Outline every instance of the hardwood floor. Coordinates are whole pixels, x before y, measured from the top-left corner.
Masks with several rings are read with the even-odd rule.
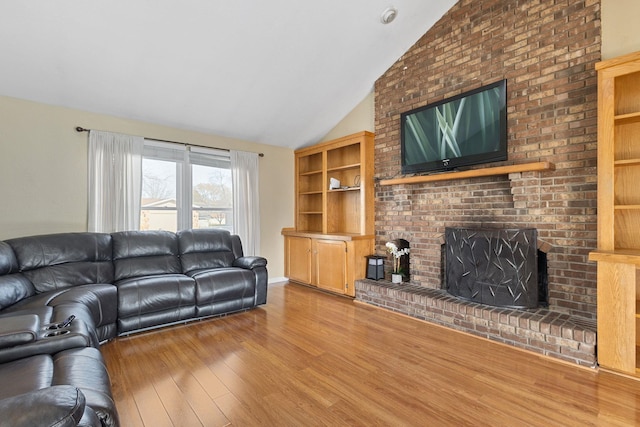
[[[123,427],[148,426],[398,426],[627,426],[640,424],[640,381],[571,365],[354,302],[350,300],[293,284],[270,285],[267,305],[251,311],[118,339],[102,346],[111,377],[113,390]]]

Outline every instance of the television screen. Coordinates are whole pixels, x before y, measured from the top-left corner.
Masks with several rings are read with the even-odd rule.
[[[506,79],[420,108],[418,108],[401,114],[401,152],[402,174],[451,170],[464,166],[497,161],[507,160]]]

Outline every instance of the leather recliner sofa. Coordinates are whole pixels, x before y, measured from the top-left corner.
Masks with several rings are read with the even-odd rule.
[[[42,416],[65,416],[60,425],[118,426],[119,422],[104,361],[99,351],[99,344],[118,336],[202,318],[246,310],[266,303],[267,279],[266,258],[244,255],[239,237],[223,230],[206,229],[202,230],[185,230],[175,233],[164,231],[133,231],[113,233],[64,233],[16,238],[0,242],[0,425],[29,425],[23,402],[32,402]]]

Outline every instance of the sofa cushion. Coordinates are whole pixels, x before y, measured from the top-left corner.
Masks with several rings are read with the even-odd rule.
[[[18,263],[12,248],[7,242],[0,241],[0,275],[5,275],[15,273],[19,271]]]
[[[86,405],[92,411],[85,410],[83,421],[93,412],[99,419],[103,427],[119,426],[118,414],[112,397],[109,377],[101,353],[95,348],[89,347],[78,349],[70,349],[51,355],[36,355],[0,364],[0,399],[5,399],[53,386],[68,385],[78,388],[85,397]]]
[[[177,234],[179,242],[180,256],[183,273],[191,273],[198,270],[213,269],[227,267],[231,267],[236,257],[230,233],[228,231],[220,229],[192,229],[179,231]]]
[[[53,375],[53,361],[50,355],[46,355],[42,354],[20,359],[5,363],[0,364],[0,376],[3,380],[0,383],[0,399],[4,399],[10,397],[50,386]]]
[[[85,398],[81,391],[72,386],[63,385],[61,386],[53,386],[0,400],[0,412],[2,416],[0,420],[0,426],[23,427],[39,426],[44,427],[73,427],[79,425],[84,414],[86,403]]]
[[[97,348],[88,347],[66,350],[52,356],[54,367],[53,375],[51,381],[52,385],[68,384],[79,388],[86,398],[86,403],[95,413],[105,427],[118,426],[119,421],[115,403],[112,398],[110,381],[103,357]]]
[[[19,274],[11,274],[3,276],[0,276],[0,310],[7,308],[28,297],[35,295],[35,289],[29,280],[24,277],[23,275],[18,273]]]
[[[178,240],[176,234],[166,231],[127,231],[112,233],[113,243],[113,256],[116,281],[136,277],[164,274],[182,273],[178,252]]]
[[[217,268],[219,269],[201,270],[191,273],[192,277],[196,280],[196,314],[199,316],[209,316],[229,312],[241,310],[255,306],[256,292],[256,283],[254,274],[251,270],[247,270],[238,268]]]
[[[119,426],[118,414],[111,393],[111,386],[104,360],[98,349],[91,347],[76,349],[70,349],[51,355],[39,355],[0,364],[0,400],[52,386],[61,385],[69,385],[79,388],[85,398],[86,405],[91,408],[104,427]]]
[[[20,270],[26,278],[30,280],[37,292],[44,292],[79,285],[98,283],[113,283],[113,273],[111,237],[108,233],[84,233],[64,233],[16,238],[6,241],[14,251]]]
[[[117,287],[112,284],[92,284],[78,286],[53,293],[46,305],[55,306],[73,303],[79,303],[86,307],[91,314],[94,324],[98,327],[111,324],[115,324],[117,319]]]
[[[183,274],[166,274],[162,275],[139,277],[122,280],[116,283],[118,288],[118,333],[123,333],[171,323],[195,317],[195,280]]]
[[[180,274],[168,274],[166,275],[152,276],[129,279],[117,282],[118,290],[118,318],[128,317],[142,313],[160,312],[173,307],[190,306],[195,305],[195,281],[190,277]]]
[[[33,314],[29,315],[22,315],[3,318],[0,324],[0,349],[11,347],[32,342],[38,339],[38,337],[40,330],[40,320],[38,316]]]
[[[35,289],[29,280],[19,273],[19,269],[18,262],[12,248],[8,243],[0,241],[0,310],[12,305],[21,300],[35,294]]]

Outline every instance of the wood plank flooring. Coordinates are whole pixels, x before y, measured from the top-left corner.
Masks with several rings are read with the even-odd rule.
[[[111,378],[114,395],[123,427],[202,426],[623,426],[640,425],[640,381],[564,363],[375,308],[294,284],[270,285],[267,305],[251,311],[117,339],[102,346]]]

